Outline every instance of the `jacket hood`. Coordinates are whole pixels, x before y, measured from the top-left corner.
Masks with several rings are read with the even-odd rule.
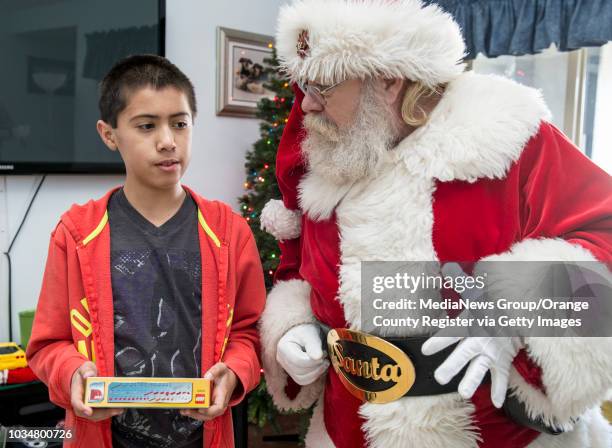
[[[70,209],[63,214],[60,220],[65,226],[77,244],[81,243],[85,245],[99,234],[104,228],[108,221],[107,207],[111,195],[123,186],[117,186],[108,191],[105,195],[98,199],[93,199],[83,204],[73,204]],[[226,226],[228,215],[221,210],[227,207],[219,201],[208,201],[183,184],[183,189],[194,199],[197,205],[200,223],[211,238],[217,237],[219,244],[229,238],[230,226]]]

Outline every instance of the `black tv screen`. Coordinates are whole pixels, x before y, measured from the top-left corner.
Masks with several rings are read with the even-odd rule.
[[[117,60],[131,54],[143,53],[164,54],[165,2],[160,0],[8,0],[0,2],[0,55],[2,62],[0,72],[0,174],[75,173],[123,173],[124,169],[118,154],[107,149],[101,141],[96,131],[98,91],[98,85],[104,75]]]

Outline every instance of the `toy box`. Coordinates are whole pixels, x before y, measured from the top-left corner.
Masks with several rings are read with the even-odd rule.
[[[85,404],[93,408],[190,408],[205,408],[210,406],[210,396],[211,380],[199,378],[178,378],[106,377],[91,377],[86,379]]]

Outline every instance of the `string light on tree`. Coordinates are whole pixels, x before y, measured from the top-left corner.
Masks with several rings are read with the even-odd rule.
[[[293,92],[288,82],[273,67],[277,67],[278,63],[273,45],[271,43],[267,46],[272,49],[272,59],[264,61],[270,66],[265,69],[269,80],[266,86],[273,94],[273,99],[265,98],[259,101],[257,115],[260,120],[260,136],[246,156],[245,169],[246,178],[244,183],[245,191],[240,201],[242,215],[252,230],[260,255],[266,286],[270,289],[280,258],[277,241],[270,235],[260,229],[260,218],[263,207],[271,199],[281,199],[275,175],[276,152],[293,103]],[[274,421],[278,413],[266,389],[265,381],[263,379],[258,388],[249,395],[248,404],[249,422],[257,424],[261,427]]]
[[[266,86],[273,94],[272,99],[264,98],[258,104],[257,116],[262,120],[260,124],[260,139],[255,142],[251,150],[247,153],[245,167],[246,179],[244,183],[245,193],[240,199],[242,214],[249,224],[254,234],[256,242],[261,254],[261,260],[264,270],[264,277],[268,288],[272,286],[273,277],[279,261],[279,256],[277,243],[274,238],[260,229],[259,218],[264,205],[270,199],[280,199],[280,194],[274,173],[276,153],[280,140],[292,106],[293,92],[288,81],[281,76],[274,67],[278,66],[274,46],[270,44],[273,51],[272,59],[265,61],[269,66],[265,69],[269,80]]]

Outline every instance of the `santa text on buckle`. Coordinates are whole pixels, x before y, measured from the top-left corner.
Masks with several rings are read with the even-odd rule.
[[[374,403],[385,403],[396,400],[405,395],[415,382],[415,368],[409,357],[394,345],[378,337],[365,333],[344,328],[337,328],[329,331],[327,339],[328,348],[332,364],[342,383],[351,394],[363,401]]]

